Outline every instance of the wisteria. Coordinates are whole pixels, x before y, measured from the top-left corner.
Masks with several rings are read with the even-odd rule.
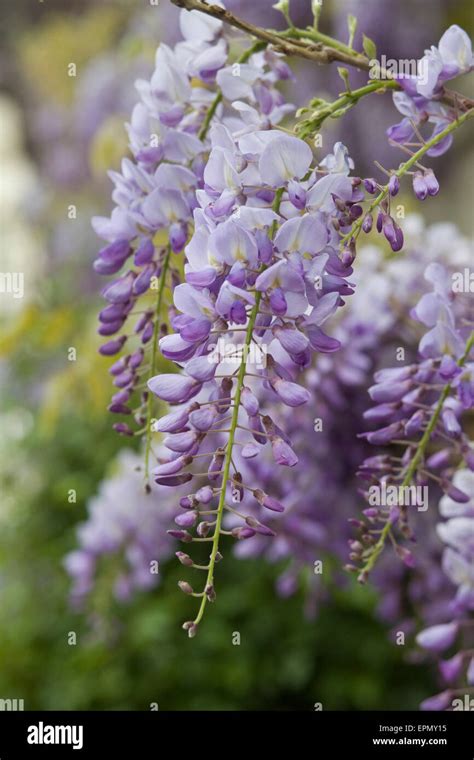
[[[468,264],[471,253],[468,242],[461,238],[452,225],[437,225],[425,231],[418,217],[412,216],[405,221],[410,267],[398,257],[386,264],[379,248],[363,247],[357,275],[357,298],[352,298],[340,315],[335,334],[342,344],[339,351],[319,357],[315,367],[305,371],[305,386],[313,389],[315,418],[308,417],[303,406],[298,417],[290,409],[285,416],[287,429],[297,442],[296,448],[302,455],[301,467],[296,468],[293,482],[279,484],[286,508],[283,514],[272,516],[269,524],[278,535],[271,543],[257,537],[235,548],[239,556],[264,555],[274,562],[286,557],[290,564],[277,582],[281,594],[291,593],[298,587],[298,573],[329,554],[337,554],[341,567],[347,560],[347,542],[354,542],[349,525],[343,526],[346,519],[360,528],[360,522],[354,518],[358,498],[355,471],[364,457],[372,456],[372,445],[357,435],[364,425],[365,393],[370,386],[373,368],[385,361],[384,355],[393,356],[402,340],[408,355],[415,351],[419,336],[415,330],[409,334],[398,324],[397,315],[404,310],[409,311],[427,285],[423,273],[430,259],[460,270]],[[442,582],[437,540],[434,534],[435,509],[410,515],[423,538],[423,549],[418,545],[416,555],[423,551],[423,561],[410,571],[412,579],[408,588],[404,580],[408,568],[394,555],[380,558],[381,570],[374,569],[374,582],[381,590],[380,613],[384,620],[413,633],[413,621],[406,616],[412,612],[403,608],[407,595],[418,608],[424,604],[426,621],[436,620],[445,609],[442,601],[447,595],[446,583]],[[268,455],[265,461],[249,460],[262,482],[272,482],[273,468]],[[319,575],[312,573],[312,592],[308,600],[308,611],[312,609],[318,597],[327,595]]]
[[[338,259],[336,227],[344,212],[348,217],[359,196],[357,188],[348,176],[350,159],[342,158],[342,172],[327,172],[320,178],[311,169],[312,153],[304,142],[273,130],[250,132],[235,140],[225,128],[217,127],[211,133],[212,147],[204,175],[205,190],[197,195],[204,208],[195,210],[195,233],[186,249],[186,281],[174,290],[174,302],[180,313],[172,323],[177,332],[163,338],[159,346],[166,358],[184,362],[184,374],[178,382],[173,375],[162,374],[150,379],[147,386],[160,398],[172,404],[185,403],[202,391],[204,399],[158,422],[157,428],[173,434],[163,440],[171,452],[169,461],[159,465],[155,471],[158,483],[173,485],[191,481],[193,475],[187,469],[215,430],[223,437],[210,446],[212,458],[207,469],[211,499],[206,501],[206,533],[210,526],[207,515],[214,514],[211,562],[205,588],[206,597],[214,597],[213,570],[224,508],[237,512],[225,502],[229,499],[241,503],[244,489],[249,490],[262,507],[281,512],[283,506],[272,496],[243,481],[240,460],[259,456],[262,446],[270,443],[275,463],[292,467],[299,461],[286,434],[261,406],[253,390],[246,383],[247,376],[271,389],[286,406],[297,407],[309,401],[311,393],[296,382],[298,370],[309,364],[312,351],[332,352],[340,345],[320,327],[353,290],[346,278],[351,275],[351,260]],[[249,538],[258,533],[273,535],[271,529],[251,516],[244,516],[242,524],[231,531],[236,538]],[[187,530],[173,533],[186,542],[193,540]],[[194,507],[200,502],[191,494],[185,506]],[[192,526],[200,517],[197,510],[185,524]],[[344,146],[336,145],[336,151],[345,154]],[[217,510],[208,509],[216,499]]]
[[[418,349],[419,362],[380,370],[373,376],[376,382],[368,391],[376,405],[364,413],[367,420],[380,427],[364,435],[371,444],[381,447],[391,444],[398,446],[397,454],[383,453],[365,459],[359,473],[367,483],[366,497],[369,505],[364,512],[365,520],[361,522],[362,543],[358,542],[353,558],[361,561],[360,579],[364,583],[389,537],[401,559],[410,566],[414,561],[412,551],[396,542],[394,535],[397,528],[406,539],[413,539],[408,519],[409,507],[424,511],[428,506],[423,492],[431,481],[452,498],[461,503],[469,500],[469,495],[453,484],[453,475],[463,462],[474,469],[472,449],[462,426],[462,414],[474,406],[472,370],[472,353],[474,337],[468,318],[468,308],[463,293],[456,300],[448,274],[439,263],[432,263],[426,268],[425,277],[434,291],[424,294],[412,312],[412,317],[429,329],[421,338]],[[434,441],[438,446],[431,452],[428,447]]]
[[[108,304],[100,313],[100,334],[108,337],[120,334],[129,317],[139,312],[132,333],[113,337],[101,346],[100,352],[107,357],[122,354],[110,368],[117,390],[108,409],[115,414],[132,415],[129,403],[144,372],[154,369],[158,337],[167,327],[160,321],[164,306],[169,302],[166,289],[180,277],[171,257],[182,250],[186,242],[195,201],[195,192],[201,180],[205,145],[198,134],[212,102],[212,93],[204,87],[191,87],[191,78],[199,71],[199,58],[207,68],[201,72],[207,82],[212,82],[226,58],[226,45],[222,39],[214,46],[221,24],[217,22],[204,22],[191,30],[184,20],[182,25],[184,40],[173,50],[162,44],[156,54],[155,71],[150,81],[140,80],[136,84],[142,99],[134,108],[128,130],[131,150],[135,160],[123,159],[121,173],[110,172],[115,188],[112,196],[116,205],[110,218],[95,218],[93,222],[96,232],[109,243],[100,251],[94,267],[99,274],[117,274],[133,255],[134,266],[106,285],[102,293]],[[141,391],[134,412],[135,423],[150,430],[152,412],[147,392]],[[122,434],[133,435],[133,429],[125,422],[117,422],[114,428]],[[134,339],[132,351],[125,354],[121,350]],[[143,299],[150,291],[155,293],[154,303]]]
[[[107,338],[99,352],[116,358],[109,370],[116,388],[108,411],[125,417],[113,426],[126,437],[144,437],[142,478],[151,504],[157,489],[168,508],[177,512],[167,534],[184,545],[176,554],[183,567],[205,573],[203,582],[187,574],[178,587],[199,602],[197,613],[182,626],[193,638],[209,602],[216,600],[216,568],[228,537],[237,539],[236,554],[292,559],[277,583],[283,596],[297,588],[299,571],[329,553],[365,583],[389,541],[408,572],[416,573],[415,526],[428,508],[427,488],[464,506],[471,496],[459,485],[460,471],[474,469],[474,459],[465,421],[473,402],[473,335],[468,291],[454,288],[450,263],[424,260],[424,277],[433,292],[420,292],[420,262],[416,266],[416,305],[409,288],[402,308],[410,308],[411,356],[388,368],[378,363],[379,338],[389,341],[396,311],[389,277],[380,277],[386,293],[370,320],[357,318],[359,298],[372,297],[364,277],[362,234],[378,233],[394,255],[407,257],[405,216],[398,207],[408,177],[417,201],[438,195],[441,185],[427,160],[443,155],[452,145],[454,132],[474,114],[473,102],[446,87],[446,82],[472,69],[472,47],[464,30],[452,25],[418,63],[416,75],[393,74],[379,67],[373,77],[374,42],[365,37],[363,51],[353,48],[356,21],[350,21],[348,45],[319,32],[319,8],[315,6],[314,26],[305,30],[294,27],[287,3],[278,4],[289,26],[283,33],[256,27],[218,5],[192,0],[179,0],[181,39],[173,48],[160,44],[151,78],[136,83],[140,98],[127,127],[132,158],[123,159],[121,172],[112,172],[114,210],[109,218],[95,217],[94,229],[106,242],[93,266],[98,274],[119,276],[104,286],[99,334]],[[391,95],[404,120],[387,130],[388,142],[402,151],[404,160],[391,168],[375,162],[373,176],[360,176],[349,146],[338,141],[321,151],[320,132],[329,119],[340,118],[372,93]],[[296,76],[285,57],[300,57],[320,66],[336,62],[344,89],[332,103],[315,97],[299,110],[284,98]],[[470,562],[457,537],[462,527],[449,520],[437,528],[446,545],[444,568],[451,581],[461,576],[460,562]],[[342,410],[354,423],[364,404],[358,389],[367,387],[372,369],[377,368],[368,392],[374,405],[363,414],[370,429],[344,432],[344,456],[337,462],[333,454],[342,435],[337,419]],[[368,503],[361,518],[354,516],[355,472],[358,466]],[[351,88],[350,68],[369,74],[368,84]],[[233,26],[249,36],[247,45],[229,31]],[[338,521],[328,511],[338,501]],[[351,536],[347,518],[358,533]]]
[[[79,547],[66,556],[64,564],[74,582],[71,595],[75,607],[84,608],[86,601],[96,587],[99,567],[104,558],[112,557],[113,575],[110,584],[113,595],[120,601],[128,600],[137,590],[146,590],[155,586],[160,578],[160,564],[172,553],[173,543],[166,534],[166,528],[176,512],[176,507],[170,501],[166,502],[156,485],[151,486],[153,497],[159,498],[159,509],[156,509],[156,502],[143,490],[142,458],[133,451],[124,449],[121,453],[110,477],[102,481],[99,493],[90,501],[88,519],[78,528],[78,539]],[[116,562],[119,555],[123,556],[123,563]],[[133,511],[128,507],[133,503]]]
[[[436,654],[441,658],[438,663],[441,680],[446,689],[435,696],[426,699],[421,706],[424,710],[468,709],[472,698],[474,683],[474,642],[472,612],[474,608],[474,504],[473,500],[474,488],[474,474],[472,469],[458,469],[454,477],[453,485],[461,493],[470,494],[470,498],[462,502],[447,495],[443,496],[439,505],[440,516],[446,519],[437,524],[437,533],[444,546],[442,561],[442,569],[455,589],[446,613],[449,617],[444,621],[419,632],[416,638],[418,644],[425,650]],[[451,648],[455,653],[446,656]],[[466,708],[466,697],[469,703]]]
[[[0,154],[3,166],[4,262],[0,269],[0,438],[2,653],[0,712],[7,743],[26,742],[12,711],[51,712],[52,718],[27,727],[27,744],[64,744],[94,754],[96,713],[121,716],[119,730],[107,734],[112,749],[147,732],[156,743],[156,723],[189,711],[193,738],[205,713],[222,712],[233,726],[250,712],[314,713],[319,738],[348,756],[358,747],[416,747],[411,754],[463,757],[471,739],[474,698],[474,262],[471,178],[474,62],[469,0],[154,0],[137,1],[43,0],[1,4],[6,31],[0,103]],[[79,724],[54,718],[57,710],[82,714]]]
[[[438,47],[432,46],[418,62],[416,76],[401,74],[396,78],[403,91],[393,93],[394,105],[404,117],[400,123],[393,126],[388,130],[388,137],[397,143],[404,144],[419,138],[418,128],[426,123],[433,124],[432,136],[438,135],[456,118],[457,110],[462,105],[462,96],[454,97],[450,103],[442,102],[446,82],[470,71],[474,65],[471,42],[466,32],[457,25],[452,25],[441,37]],[[414,179],[414,188],[418,198],[423,199],[428,193],[433,195],[432,180],[422,172],[417,172]],[[442,140],[428,150],[428,156],[440,156],[452,146],[452,134],[447,134]]]

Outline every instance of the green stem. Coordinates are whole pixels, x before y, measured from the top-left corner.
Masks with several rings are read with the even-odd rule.
[[[226,488],[229,477],[236,431],[237,430],[241,396],[246,370],[246,360],[251,342],[262,295],[259,290],[255,297],[255,303],[252,309],[246,331],[245,341],[242,353],[242,358],[238,374],[232,417],[229,430],[229,437],[225,456],[221,489],[219,501],[217,508],[217,517],[212,542],[212,546],[207,577],[205,587],[213,586],[215,562],[218,549],[226,496]],[[197,615],[193,622],[198,625],[203,616],[207,602],[207,596],[203,595]],[[284,188],[280,188],[276,193],[273,205],[273,210],[278,212]],[[271,237],[275,235],[277,224],[275,219],[272,226]],[[267,267],[262,267],[262,271]]]
[[[423,458],[427,447],[438,422],[442,409],[444,403],[450,392],[453,382],[449,382],[444,388],[434,410],[433,415],[422,437],[419,442],[414,456],[408,467],[400,487],[403,488],[409,486]],[[362,574],[366,576],[370,573],[384,548],[386,540],[392,527],[391,523],[387,520],[377,542],[373,548],[370,556],[362,570]],[[474,345],[474,331],[468,339],[464,353],[457,362],[458,366],[462,367],[469,355]]]
[[[304,30],[296,28],[292,28],[284,32],[277,33],[283,37],[292,37],[300,39],[309,39],[314,42],[319,42],[329,47],[340,51],[357,59],[367,61],[366,56],[357,52],[357,51],[332,37],[314,29],[309,28]]]
[[[163,262],[159,285],[155,310],[155,320],[152,341],[152,350],[150,370],[150,378],[156,374],[156,364],[158,349],[158,339],[160,327],[160,321],[163,299],[163,295],[171,253],[171,247],[168,246]],[[151,427],[151,423],[153,412],[153,394],[149,392],[147,401],[146,430],[145,457],[145,483],[148,484],[149,478],[149,464],[151,448],[151,440],[152,434]]]
[[[204,139],[206,135],[210,125],[210,123],[216,111],[219,104],[222,101],[223,97],[221,90],[216,95],[210,107],[207,112],[205,119],[198,134],[199,139],[202,140]]]
[[[320,128],[323,122],[342,108],[350,108],[355,106],[361,98],[371,93],[389,89],[394,90],[399,89],[398,83],[393,80],[377,80],[357,89],[346,92],[337,99],[331,103],[323,105],[319,108],[316,108],[308,119],[302,121],[296,128],[302,138],[304,138]]]
[[[474,116],[474,110],[466,112],[453,121],[442,131],[424,143],[422,147],[416,152],[405,162],[400,165],[398,170],[393,172],[399,179],[403,176],[433,147],[458,128],[466,121]],[[341,246],[350,239],[356,239],[360,233],[365,215],[372,212],[384,199],[389,193],[388,182],[369,206],[364,215],[361,216],[346,235],[340,239]]]
[[[234,441],[238,423],[238,419],[241,395],[245,376],[247,351],[244,349],[242,359],[238,373],[236,391],[234,399],[234,405],[230,429],[225,458],[220,496],[217,508],[217,516],[213,538],[209,564],[209,568],[206,580],[206,587],[213,586],[215,562],[218,550],[221,526],[223,517],[226,494],[226,488],[229,478]],[[256,294],[255,303],[250,316],[245,339],[245,345],[247,350],[250,345],[261,298],[261,292]],[[198,625],[203,616],[207,601],[207,596],[203,595],[198,613],[193,623]]]

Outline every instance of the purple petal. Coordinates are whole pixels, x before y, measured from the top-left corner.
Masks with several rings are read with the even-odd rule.
[[[154,377],[148,380],[147,385],[150,391],[163,400],[173,403],[182,403],[188,400],[198,393],[202,385],[192,378],[178,375],[179,374],[162,374]]]
[[[273,455],[275,462],[278,464],[291,467],[295,466],[298,462],[298,458],[290,446],[280,437],[275,437],[271,442]]]
[[[453,623],[443,624],[432,626],[421,631],[416,637],[417,643],[423,648],[435,652],[439,652],[445,650],[453,644],[458,634],[458,624],[454,622]]]
[[[313,158],[311,149],[306,142],[290,135],[279,134],[264,148],[259,161],[259,169],[263,182],[273,187],[279,187],[293,179],[301,179],[309,169]]]
[[[271,381],[271,385],[282,401],[287,405],[292,407],[296,407],[306,403],[311,399],[311,393],[306,389],[296,383],[280,379]]]
[[[316,325],[309,325],[306,330],[311,346],[316,350],[323,353],[330,353],[338,350],[341,345],[340,341],[327,335]]]

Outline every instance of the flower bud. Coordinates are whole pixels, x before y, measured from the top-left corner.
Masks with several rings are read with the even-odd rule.
[[[168,530],[167,533],[173,537],[186,543],[192,542],[193,538],[189,532],[185,530]]]
[[[389,192],[392,197],[397,195],[399,191],[400,187],[400,182],[398,177],[396,174],[392,174],[389,181],[388,186]]]
[[[424,178],[427,189],[430,196],[434,196],[438,194],[440,188],[439,183],[433,171],[430,169],[425,173]]]
[[[175,553],[176,556],[182,565],[186,566],[191,566],[194,564],[193,561],[189,555],[183,552],[179,551]]]
[[[365,233],[369,233],[372,229],[373,223],[373,217],[370,213],[365,216],[362,224],[362,228]]]
[[[416,172],[413,178],[413,189],[416,196],[419,200],[425,200],[428,194],[428,187],[424,176],[420,172]]]
[[[367,192],[373,195],[376,192],[377,188],[377,183],[375,179],[371,178],[367,178],[362,181]]]

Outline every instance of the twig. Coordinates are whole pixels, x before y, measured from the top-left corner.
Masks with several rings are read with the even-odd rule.
[[[369,69],[368,59],[361,55],[352,55],[332,47],[327,47],[320,43],[306,43],[286,37],[275,32],[258,27],[236,16],[231,12],[220,6],[209,4],[201,0],[170,0],[173,4],[188,11],[196,10],[216,18],[269,44],[276,50],[290,56],[298,56],[322,64],[328,64],[336,60],[362,69]]]
[[[270,45],[278,52],[311,60],[319,64],[328,64],[337,61],[364,71],[370,71],[371,67],[370,61],[366,55],[353,50],[339,41],[312,29],[304,30],[294,28],[281,32],[263,29],[237,16],[230,11],[220,6],[208,3],[203,0],[170,0],[176,6],[189,11],[196,10],[218,19],[229,25],[242,31]],[[467,111],[474,108],[473,100],[454,91],[444,90],[439,98],[440,102],[463,111]],[[393,77],[387,72],[381,72],[386,85]],[[401,89],[397,82],[396,85],[387,85],[397,89]]]

